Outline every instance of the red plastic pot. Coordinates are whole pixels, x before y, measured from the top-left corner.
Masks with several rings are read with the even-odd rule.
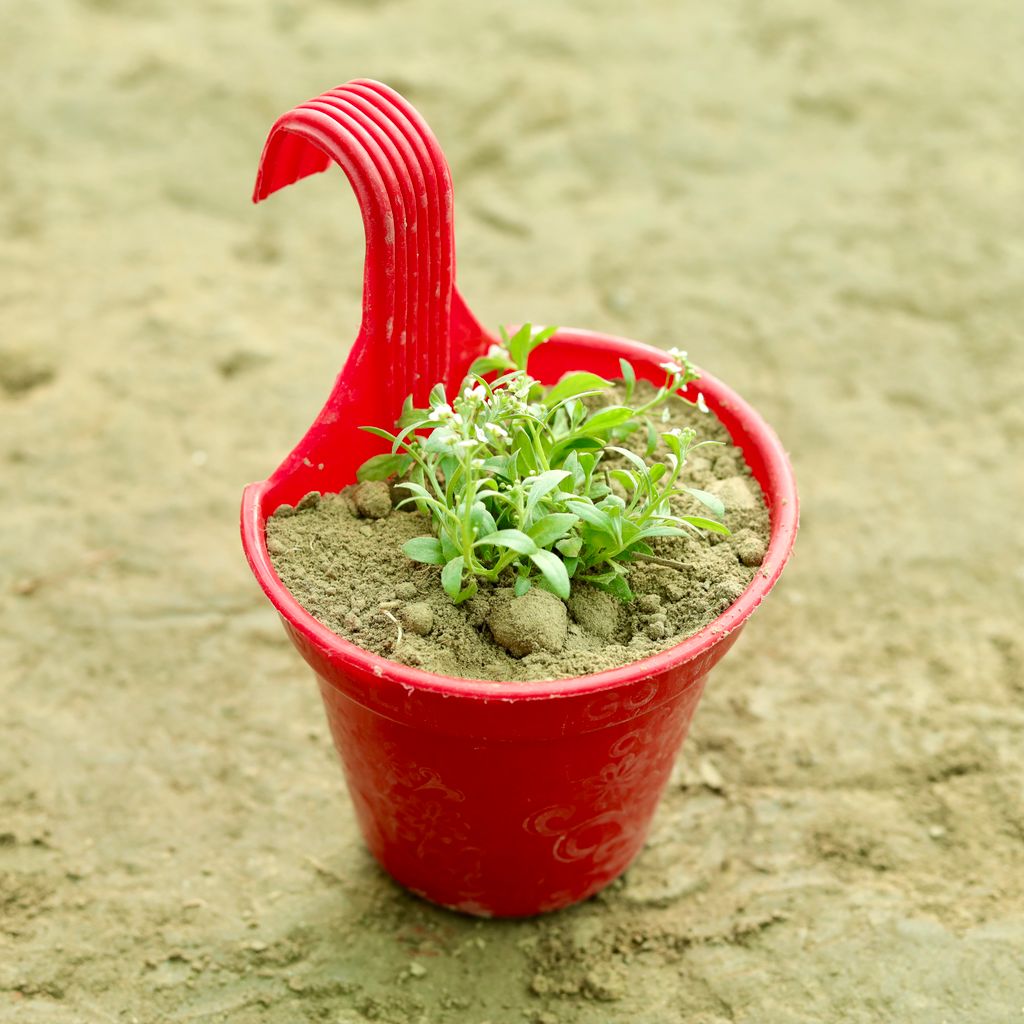
[[[422,395],[436,379],[458,383],[470,360],[491,343],[455,290],[450,181],[440,148],[414,110],[396,94],[375,82],[350,83],[288,113],[275,124],[264,152],[255,199],[337,161],[349,177],[363,209],[367,249],[363,328],[327,403],[309,432],[273,476],[244,490],[241,536],[248,561],[298,650],[315,672],[360,826],[370,851],[392,876],[415,893],[452,909],[485,916],[523,916],[566,906],[596,893],[625,870],[641,849],[656,806],[710,673],[778,578],[794,544],[799,509],[792,470],[776,435],[749,405],[723,384],[704,372],[699,390],[743,452],[764,493],[771,514],[771,537],[764,563],[743,595],[708,627],[667,651],[620,668],[556,681],[503,683],[444,677],[383,659],[333,634],[298,605],[274,572],[265,543],[265,521],[282,502],[293,503],[310,490],[333,492],[354,481],[358,464],[379,449],[377,440],[355,428],[362,423],[391,424],[406,394]],[[661,383],[663,351],[628,339],[563,329],[531,358],[531,371],[547,383],[580,368],[615,377],[620,356],[633,362],[639,376]]]

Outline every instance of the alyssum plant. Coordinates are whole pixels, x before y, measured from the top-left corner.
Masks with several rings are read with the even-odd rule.
[[[684,353],[673,349],[662,366],[667,378],[652,399],[634,405],[636,375],[630,363],[621,361],[626,404],[597,405],[583,400],[607,392],[612,383],[590,372],[573,372],[548,389],[527,373],[528,355],[554,333],[555,328],[534,332],[528,323],[474,363],[456,398],[449,402],[440,383],[431,390],[428,409],[416,409],[408,399],[395,434],[372,426],[363,428],[391,442],[391,453],[371,457],[359,470],[359,480],[381,480],[398,475],[409,495],[401,504],[412,503],[432,520],[436,535],[413,538],[402,549],[412,560],[441,566],[442,587],[457,604],[476,594],[479,580],[512,582],[518,596],[535,584],[566,600],[573,579],[604,589],[626,602],[633,597],[626,578],[626,563],[634,559],[656,559],[649,543],[652,539],[702,531],[730,532],[717,520],[674,512],[670,499],[687,494],[721,517],[725,508],[716,496],[678,483],[688,452],[697,446],[693,429],[658,430],[649,415],[671,399],[698,375]],[[642,428],[647,432],[646,459],[617,444]],[[661,439],[667,451],[665,461],[651,461]],[[618,467],[608,467],[608,453],[614,453]],[[491,383],[482,375],[502,371]],[[694,404],[707,411],[701,395]]]

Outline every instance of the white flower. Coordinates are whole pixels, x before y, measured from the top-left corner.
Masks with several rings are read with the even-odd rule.
[[[687,369],[688,352],[675,347],[667,349],[667,353],[670,359],[658,365],[669,374],[681,376],[685,374]]]
[[[485,424],[485,429],[489,431],[497,437],[499,437],[507,441],[511,438],[507,431],[497,423],[489,422]]]
[[[463,398],[469,400],[484,401],[487,396],[487,392],[483,385],[478,384],[472,387],[467,386],[463,392]]]
[[[451,406],[446,403],[431,410],[428,416],[428,420],[432,422],[441,422],[450,418],[454,415]]]
[[[465,449],[470,448],[476,447],[477,443],[474,439],[462,439],[457,442],[457,447]]]
[[[507,353],[500,345],[492,343],[489,347],[486,354],[487,358],[502,358],[506,357]]]
[[[704,413],[709,413],[709,410],[702,392],[699,392],[697,396],[696,403],[699,410]]]

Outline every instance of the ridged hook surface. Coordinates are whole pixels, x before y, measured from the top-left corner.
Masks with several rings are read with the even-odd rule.
[[[342,378],[360,376],[364,387],[381,388],[380,415],[374,422],[386,426],[395,419],[407,394],[422,402],[433,383],[448,380],[454,362],[464,363],[466,343],[477,348],[488,340],[460,300],[453,305],[455,271],[452,186],[449,168],[434,135],[413,107],[389,87],[369,80],[357,80],[332,90],[285,113],[272,128],[261,159],[253,197],[256,203],[279,189],[338,163],[350,181],[362,214],[366,239],[362,325]]]

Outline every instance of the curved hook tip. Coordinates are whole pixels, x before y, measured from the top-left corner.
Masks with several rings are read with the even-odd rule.
[[[325,171],[331,166],[332,160],[328,154],[314,145],[309,140],[291,132],[283,121],[290,115],[286,115],[271,130],[260,159],[252,199],[253,203],[258,203],[273,193],[307,176]]]

